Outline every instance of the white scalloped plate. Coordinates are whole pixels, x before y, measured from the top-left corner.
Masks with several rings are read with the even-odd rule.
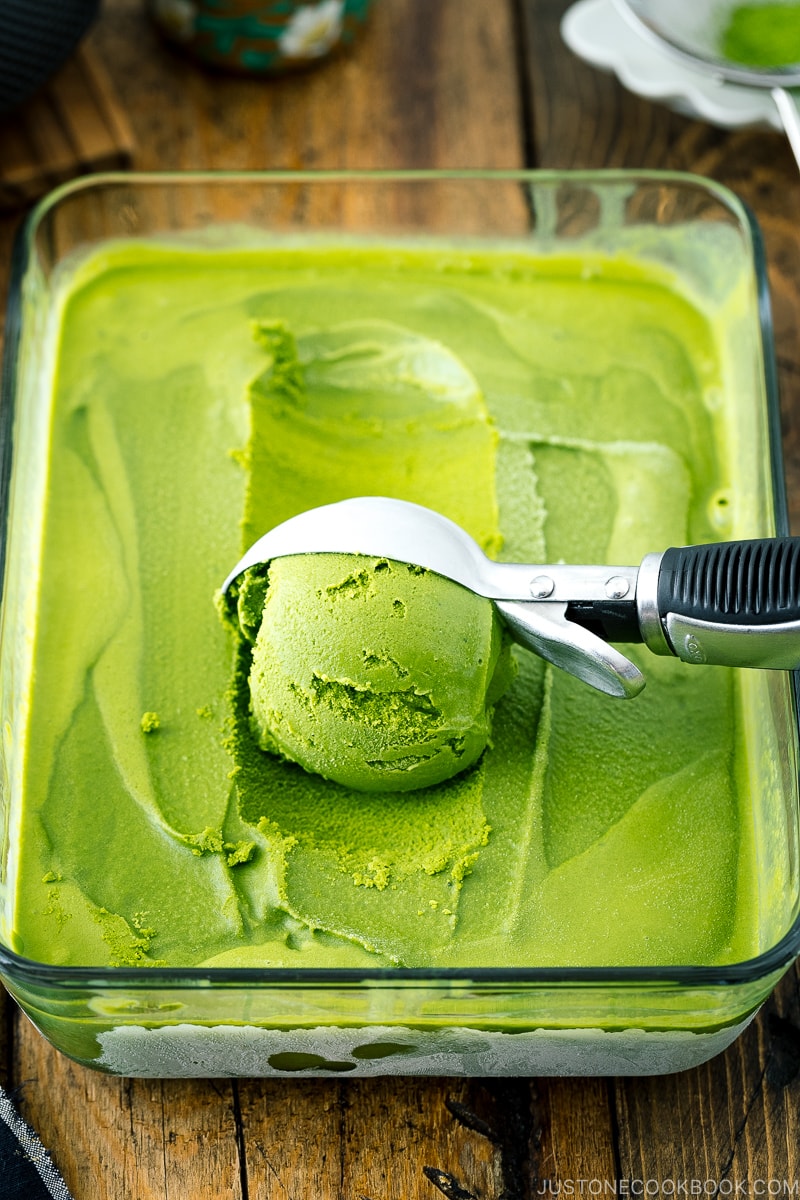
[[[700,118],[720,126],[731,128],[759,125],[781,131],[783,127],[769,92],[722,82],[683,63],[638,33],[619,11],[612,0],[579,0],[566,12],[561,25],[562,38],[573,52],[594,66],[614,72],[625,87],[643,97],[660,101],[679,113]]]

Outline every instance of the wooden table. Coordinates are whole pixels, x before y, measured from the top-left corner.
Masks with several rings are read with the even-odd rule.
[[[797,970],[790,972],[749,1029],[727,1053],[695,1071],[654,1079],[458,1079],[161,1081],[112,1079],[69,1063],[46,1044],[8,1000],[0,1028],[0,1081],[16,1091],[23,1113],[42,1135],[78,1200],[221,1197],[341,1200],[525,1199],[554,1192],[590,1196],[620,1180],[620,1194],[733,1195],[797,1195],[800,1161],[800,997]],[[135,132],[137,168],[538,167],[656,167],[698,171],[733,187],[754,209],[765,233],[776,322],[790,506],[795,532],[800,532],[800,176],[784,139],[776,133],[720,131],[627,94],[614,80],[577,61],[560,40],[559,25],[567,0],[377,0],[371,24],[351,54],[302,76],[269,83],[206,74],[165,47],[143,14],[141,0],[108,0],[89,41],[111,74]],[[18,217],[0,221],[1,271]]]

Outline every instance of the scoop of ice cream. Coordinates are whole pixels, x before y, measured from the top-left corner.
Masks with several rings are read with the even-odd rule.
[[[383,559],[329,554],[281,558],[249,575],[239,590],[238,609],[240,632],[253,643],[250,683],[252,727],[260,748],[294,761],[306,769],[354,789],[373,791],[407,791],[442,782],[476,763],[490,739],[493,707],[516,673],[508,642],[491,602],[446,579],[420,568]]]
[[[438,340],[386,320],[346,321],[329,327],[329,310],[323,325],[295,334],[284,320],[255,321],[253,335],[266,356],[266,366],[249,384],[250,432],[244,459],[248,476],[242,527],[243,547],[251,544],[268,529],[308,508],[359,495],[384,495],[423,502],[465,528],[488,554],[499,547],[495,465],[498,435],[477,380],[459,357]]]

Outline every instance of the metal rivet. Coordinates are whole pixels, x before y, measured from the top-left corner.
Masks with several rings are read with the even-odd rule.
[[[625,597],[630,589],[630,584],[628,580],[623,577],[616,576],[611,578],[606,582],[605,589],[607,597],[611,599],[621,599]]]
[[[537,599],[544,599],[550,596],[553,592],[555,588],[555,583],[553,579],[544,575],[534,577],[530,584],[530,591],[532,596]]]

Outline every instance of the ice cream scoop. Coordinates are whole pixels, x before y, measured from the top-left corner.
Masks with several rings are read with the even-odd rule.
[[[222,584],[223,594],[246,569],[288,555],[334,553],[380,557],[425,568],[493,601],[515,641],[606,694],[627,699],[640,693],[646,682],[638,668],[608,642],[644,642],[655,654],[674,655],[688,663],[783,669],[800,667],[800,538],[770,538],[674,548],[646,555],[639,566],[524,564],[491,561],[463,529],[437,512],[417,504],[384,497],[358,497],[308,510],[275,527],[254,543]]]
[[[796,159],[800,166],[800,114],[791,89],[800,86],[800,64],[796,61],[765,61],[763,54],[757,55],[757,61],[740,61],[733,58],[724,38],[726,23],[747,9],[749,16],[760,15],[766,27],[775,20],[775,4],[766,4],[761,0],[745,5],[739,0],[723,0],[713,5],[698,4],[695,0],[615,0],[619,10],[639,31],[682,60],[722,81],[769,90]],[[796,6],[784,5],[784,11]],[[763,15],[756,11],[764,7]]]

